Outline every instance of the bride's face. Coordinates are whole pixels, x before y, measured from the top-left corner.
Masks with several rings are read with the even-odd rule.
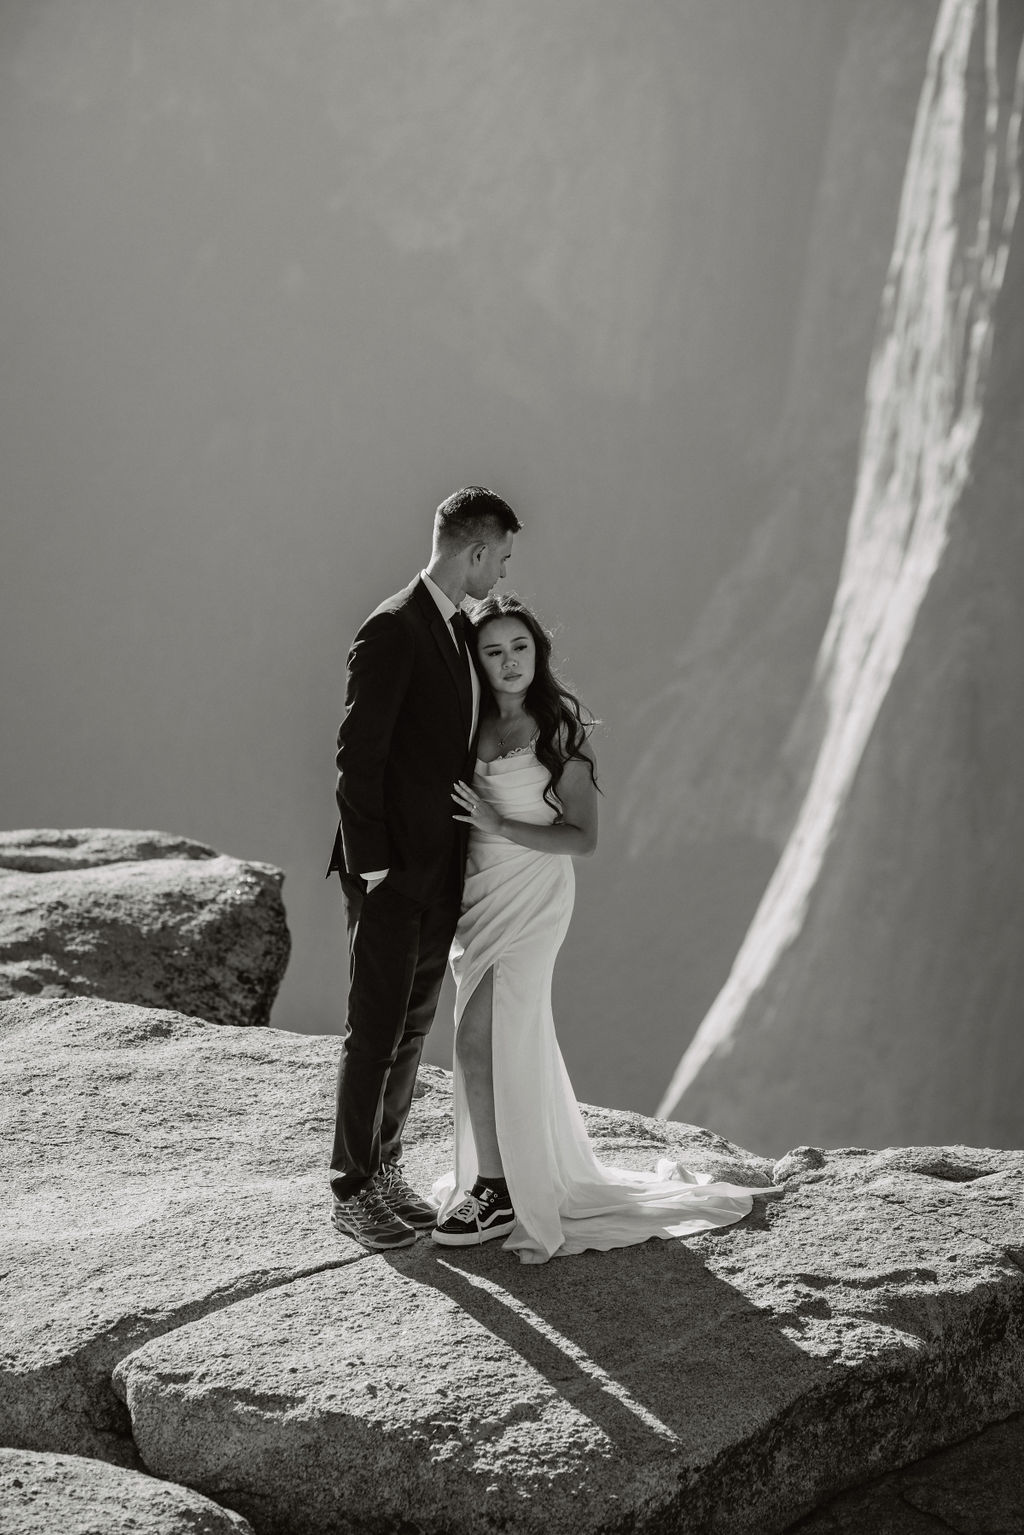
[[[521,620],[509,617],[494,619],[484,625],[477,638],[478,653],[486,679],[496,697],[509,699],[525,695],[534,677],[536,654],[535,642],[529,630]]]

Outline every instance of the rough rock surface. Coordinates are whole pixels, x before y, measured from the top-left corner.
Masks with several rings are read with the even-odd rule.
[[[1024,1227],[1018,1195],[1024,1155],[958,1150],[829,1153],[822,1169],[792,1178],[785,1197],[724,1234],[522,1269],[499,1250],[441,1253],[427,1246],[309,1278],[206,1317],[142,1347],[116,1368],[143,1459],[158,1474],[182,1477],[273,1531],[331,1531],[342,1513],[353,1531],[383,1529],[413,1518],[422,1530],[497,1530],[510,1515],[518,1533],[667,1528],[767,1535],[840,1488],[907,1461],[1021,1405],[1024,1343]]]
[[[15,1164],[3,1219],[1,1306],[15,1321],[4,1351],[0,1438],[23,1448],[86,1451],[185,1483],[246,1516],[259,1531],[440,1529],[546,1531],[673,1528],[771,1535],[845,1488],[914,1460],[1021,1408],[1024,1319],[1024,1154],[964,1149],[823,1152],[802,1147],[778,1166],[787,1191],[733,1228],[696,1238],[525,1267],[495,1244],[481,1250],[440,1249],[425,1241],[390,1257],[370,1255],[330,1231],[324,1190],[337,1040],[213,1026],[180,1015],[96,1001],[34,999],[0,1007],[4,1095],[14,1106]],[[664,1154],[763,1183],[771,1165],[701,1129],[612,1111],[586,1111],[601,1156],[646,1168]],[[410,1125],[408,1171],[421,1188],[446,1169],[450,1153],[450,1078],[426,1068]]]
[[[1019,1535],[1024,1528],[1024,1417],[1017,1415],[975,1436],[840,1497],[791,1528],[787,1535],[950,1535]]]
[[[92,996],[178,1010],[218,1024],[266,1025],[287,961],[290,943],[281,896],[282,873],[269,866],[220,856],[204,845],[161,833],[96,830],[6,832],[0,835],[0,995]]]
[[[197,841],[162,832],[99,828],[71,829],[49,829],[0,830],[0,870],[40,873],[58,870],[92,868],[114,863],[135,862],[159,858],[214,859],[218,856],[215,849]]]
[[[170,1012],[93,1000],[18,1000],[0,1004],[1,1098],[10,1106],[5,1199],[1,1217],[0,1308],[12,1323],[3,1346],[0,1391],[0,1441],[9,1445],[91,1455],[131,1465],[138,1461],[124,1410],[110,1389],[110,1370],[136,1343],[240,1297],[357,1255],[357,1249],[334,1239],[324,1220],[324,1170],[337,1042],[266,1029],[220,1027]]]
[[[0,1526],[6,1535],[135,1535],[252,1535],[252,1526],[239,1515],[220,1508],[192,1490],[99,1461],[81,1457],[0,1448]]]
[[[96,1456],[138,1465],[125,1410],[109,1386],[115,1362],[148,1338],[265,1288],[361,1258],[362,1250],[332,1233],[327,1220],[326,1167],[330,1144],[338,1040],[265,1029],[221,1028],[169,1012],[95,1001],[25,999],[0,1004],[0,1098],[8,1105],[7,1197],[0,1218],[0,1309],[16,1320],[0,1359],[0,1443]],[[682,1143],[721,1176],[764,1185],[772,1166],[702,1130],[659,1126],[634,1115],[597,1110],[590,1117],[595,1132],[626,1165],[649,1166]],[[450,1141],[450,1091],[446,1074],[424,1068],[409,1167],[422,1184],[437,1177],[445,1165]]]

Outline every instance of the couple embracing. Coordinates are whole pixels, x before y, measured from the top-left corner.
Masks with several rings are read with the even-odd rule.
[[[597,1162],[557,1044],[551,1008],[551,974],[574,907],[573,856],[587,856],[597,846],[598,784],[587,716],[552,668],[550,637],[517,597],[489,595],[504,575],[521,522],[507,502],[483,487],[469,486],[448,497],[435,511],[430,562],[413,583],[381,604],[359,629],[351,648],[337,758],[340,823],[329,871],[341,878],[349,943],[349,993],[337,1088],[336,1125],[330,1172],[334,1226],[372,1251],[405,1247],[424,1232],[441,1245],[468,1246],[500,1238],[524,1262],[688,1234],[737,1221],[751,1209],[751,1191],[678,1168],[643,1175]],[[455,978],[454,1167],[425,1200],[406,1180],[402,1166],[402,1139],[422,1050],[449,961]]]

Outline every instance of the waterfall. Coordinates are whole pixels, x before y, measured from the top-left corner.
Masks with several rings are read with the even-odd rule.
[[[1021,119],[1024,106],[1024,46],[1019,57],[1010,115],[1001,122],[998,71],[998,0],[942,0],[935,25],[902,190],[898,221],[868,377],[856,487],[837,592],[815,667],[810,697],[825,716],[813,773],[786,846],[735,960],[730,975],[689,1045],[656,1112],[670,1114],[710,1056],[727,1053],[747,1007],[800,932],[864,751],[947,543],[952,517],[967,479],[981,421],[996,302],[1001,289],[1020,198]],[[974,90],[967,66],[977,42],[984,65],[984,128],[979,141],[970,118]]]

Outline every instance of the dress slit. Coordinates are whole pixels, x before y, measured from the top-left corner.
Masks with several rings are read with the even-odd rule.
[[[479,1160],[469,1115],[464,1073],[458,1056],[458,1035],[465,1012],[488,973],[492,973],[491,1006],[492,1085],[493,1081],[494,991],[494,972],[496,965],[484,965],[472,978],[472,985],[458,985],[456,994],[453,1072],[453,1102],[456,1130],[456,1162],[455,1189],[469,1190],[475,1182],[479,1169]]]

